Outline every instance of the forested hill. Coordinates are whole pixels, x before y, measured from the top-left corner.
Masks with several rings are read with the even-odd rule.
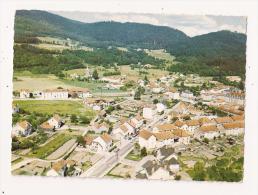
[[[84,23],[72,20],[50,13],[43,11],[32,10],[32,11],[21,10],[16,12],[15,23],[15,37],[24,35],[35,36],[43,35],[58,36],[65,38],[68,37],[86,43],[91,46],[99,47],[112,45],[121,46],[130,46],[144,48],[164,48],[172,44],[174,44],[183,40],[187,40],[189,37],[182,32],[178,30],[162,26],[156,26],[148,24],[130,23],[108,22]]]
[[[88,23],[84,23],[68,19],[48,12],[35,10],[29,11],[25,10],[16,11],[15,24],[15,41],[21,43],[24,38],[40,36],[47,36],[67,38],[79,41],[88,46],[96,48],[96,47],[105,49],[109,46],[120,46],[128,48],[164,49],[165,49],[173,55],[177,57],[177,61],[182,62],[174,66],[169,67],[169,71],[177,71],[185,73],[199,73],[205,75],[220,75],[218,74],[243,75],[245,72],[245,62],[246,40],[246,35],[234,32],[224,31],[214,32],[194,37],[189,37],[181,31],[169,27],[161,26],[156,26],[148,24],[132,23],[106,22]]]

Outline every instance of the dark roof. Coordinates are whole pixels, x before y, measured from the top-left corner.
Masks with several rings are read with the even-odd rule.
[[[164,163],[168,164],[166,165],[174,165],[179,164],[176,158],[172,157],[174,158],[172,158]]]
[[[145,174],[141,173],[138,172],[136,175],[136,178],[139,179],[147,179],[147,175],[144,173]]]
[[[163,146],[163,147],[159,149],[161,155],[165,157],[163,158],[166,158],[171,155],[175,152],[175,149],[172,147]]]
[[[155,172],[160,166],[154,161],[148,160],[150,161],[148,161],[144,164],[141,166],[147,171],[148,175],[152,175],[154,171]]]

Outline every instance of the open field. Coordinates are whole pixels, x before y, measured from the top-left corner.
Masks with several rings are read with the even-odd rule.
[[[39,113],[52,115],[56,113],[63,115],[71,115],[73,114],[86,116],[90,118],[95,116],[96,113],[90,109],[85,107],[82,103],[81,101],[57,100],[52,101],[50,100],[14,100],[14,103],[18,105],[22,109],[28,112],[35,112]]]
[[[62,133],[61,133],[52,140],[43,146],[37,149],[30,152],[28,156],[35,157],[43,159],[45,158],[62,146],[67,142],[72,139],[76,137],[73,135]]]
[[[122,75],[126,75],[127,80],[132,80],[136,81],[140,78],[144,78],[145,74],[140,75],[139,73],[139,69],[131,69],[131,67],[126,65],[119,67]],[[149,69],[145,71],[149,72],[148,73],[147,76],[149,80],[157,80],[157,79],[169,74],[168,71],[166,71],[158,69]]]
[[[18,76],[22,74],[23,73],[19,73],[17,76],[15,73],[15,77],[18,79],[13,81],[13,89],[16,90],[26,89],[31,90],[35,90],[54,89],[59,87],[66,88],[73,88],[73,86],[69,85],[64,83],[55,76],[51,75],[45,76],[47,75],[33,75],[33,74],[30,76]]]
[[[164,60],[171,62],[174,62],[175,61],[175,57],[170,54],[165,52],[163,49],[158,49],[160,50],[144,50],[147,54],[156,58]]]

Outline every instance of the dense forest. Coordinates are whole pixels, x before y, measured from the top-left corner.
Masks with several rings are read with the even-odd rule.
[[[127,65],[140,63],[143,64],[154,64],[158,66],[164,62],[161,60],[156,59],[148,55],[145,52],[132,50],[126,52],[119,50],[115,48],[111,49],[94,49],[93,51],[75,50],[52,51],[50,50],[37,48],[28,44],[21,44],[19,45],[15,45],[14,50],[14,68],[20,70],[29,70],[34,73],[50,73],[58,75],[62,70],[66,70],[80,68],[85,68],[84,63],[95,65],[100,65],[105,67],[112,66],[116,63],[116,65]]]
[[[72,20],[50,13],[44,11],[30,10],[32,11],[21,10],[16,12],[15,23],[15,42],[25,44],[32,43],[36,44],[40,42],[36,37],[39,36],[46,36],[68,38],[78,41],[84,45],[94,48],[93,52],[81,51],[64,51],[58,54],[36,49],[29,49],[24,46],[15,46],[15,50],[14,67],[19,69],[29,67],[42,67],[41,71],[51,71],[53,65],[58,66],[57,70],[63,70],[77,67],[81,67],[84,62],[96,65],[100,65],[107,66],[115,63],[119,65],[124,64],[135,64],[139,62],[145,64],[147,63],[162,67],[163,62],[147,55],[143,52],[134,50],[137,48],[156,49],[164,49],[172,55],[176,56],[176,60],[180,63],[168,67],[168,71],[172,71],[187,73],[198,73],[202,75],[216,76],[221,75],[244,75],[245,71],[245,67],[246,35],[234,32],[226,31],[220,31],[194,37],[189,37],[181,31],[169,27],[161,26],[156,26],[148,24],[109,22],[85,23]],[[129,52],[118,51],[117,46],[128,48]],[[45,55],[49,59],[43,59]],[[112,49],[107,49],[112,45]]]

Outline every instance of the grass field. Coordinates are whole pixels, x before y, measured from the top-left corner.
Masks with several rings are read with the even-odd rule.
[[[81,101],[77,101],[61,100],[60,101],[56,100],[50,100],[52,101],[44,100],[15,100],[14,103],[18,105],[19,105],[20,108],[24,110],[32,113],[33,112],[39,113],[52,115],[56,113],[62,115],[69,115],[73,114],[77,115],[86,116],[90,118],[94,117],[96,113],[91,109],[87,108],[83,105]]]
[[[122,75],[126,75],[127,80],[132,80],[136,81],[140,78],[144,78],[145,74],[139,75],[139,70],[137,69],[131,69],[131,67],[126,65],[123,66],[120,66],[120,70]],[[169,74],[168,71],[166,71],[158,69],[148,69],[147,72],[148,72],[147,76],[149,80],[155,80]]]
[[[19,73],[15,73],[14,77],[15,77],[18,79],[13,81],[13,89],[16,90],[26,89],[31,90],[35,90],[54,89],[60,87],[70,89],[68,88],[73,88],[73,86],[64,83],[55,76],[53,75],[37,75],[30,73],[26,71],[26,72]]]
[[[143,157],[139,154],[135,154],[133,150],[125,157],[125,158],[129,160],[138,161],[140,161],[142,158]]]
[[[43,159],[45,158],[56,150],[64,144],[71,139],[75,138],[75,136],[63,133],[55,137],[56,138],[52,140],[43,146],[29,153],[29,154],[30,157],[34,157]]]
[[[166,52],[162,49],[158,50],[145,50],[145,52],[149,55],[159,59],[162,59],[170,62],[174,62],[175,58],[175,57]]]

